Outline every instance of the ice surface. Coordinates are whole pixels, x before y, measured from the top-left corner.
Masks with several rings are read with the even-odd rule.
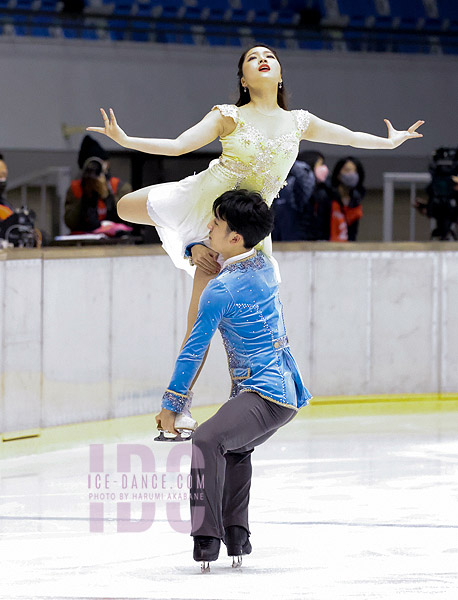
[[[89,465],[89,446],[1,461],[0,556],[0,599],[28,599],[228,599],[399,599],[458,599],[458,413],[327,419],[296,419],[254,452],[250,515],[252,554],[244,558],[242,569],[233,569],[223,546],[219,560],[211,565],[211,574],[201,574],[199,564],[192,560],[192,538],[174,530],[180,523],[166,515],[167,499],[156,500],[154,519],[146,523],[144,532],[117,532],[116,511],[119,493],[142,492],[132,487],[132,479],[123,490],[117,470],[117,453],[127,442],[151,449],[158,481],[164,473],[168,482],[176,482],[176,474],[166,472],[172,444],[154,444],[148,439],[124,440],[122,444],[108,444],[103,447],[104,472],[110,475],[110,488],[106,492],[115,493],[116,500],[104,502],[103,534],[89,531],[90,502],[88,485]],[[139,458],[134,457],[129,477],[142,475]],[[130,503],[133,519],[140,519],[140,501]],[[189,519],[188,501],[181,501],[181,520]],[[180,470],[186,476],[190,457],[184,456]],[[175,485],[171,492],[187,493]]]

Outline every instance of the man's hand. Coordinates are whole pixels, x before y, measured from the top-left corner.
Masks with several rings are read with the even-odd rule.
[[[175,418],[177,413],[164,408],[162,408],[160,413],[154,417],[155,418],[158,428],[160,428],[171,433],[178,434],[179,432],[175,430]]]
[[[191,249],[192,260],[195,265],[203,270],[206,274],[211,275],[218,274],[221,268],[217,261],[218,253],[202,244],[195,244]]]

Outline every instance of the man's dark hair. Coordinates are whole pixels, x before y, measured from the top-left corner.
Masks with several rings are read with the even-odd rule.
[[[274,223],[274,217],[273,212],[267,205],[265,201],[259,193],[242,189],[226,191],[214,201],[213,208],[213,212],[216,217],[225,221],[229,229],[241,235],[244,241],[244,247],[248,249],[252,248],[270,234],[273,229]]]
[[[4,157],[2,153],[0,153],[0,160],[4,160]]]

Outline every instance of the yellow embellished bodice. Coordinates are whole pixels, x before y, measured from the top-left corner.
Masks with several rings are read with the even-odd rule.
[[[307,110],[291,110],[295,127],[289,132],[273,138],[268,138],[252,124],[247,121],[237,106],[224,104],[214,106],[213,110],[217,109],[225,116],[231,117],[237,125],[231,133],[220,139],[223,150],[219,160],[213,166],[213,170],[218,170],[224,175],[233,179],[233,187],[258,191],[270,205],[283,185],[292,166],[297,157],[300,141],[303,133],[307,128],[311,117]]]

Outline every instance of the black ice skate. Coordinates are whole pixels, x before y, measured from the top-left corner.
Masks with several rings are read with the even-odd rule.
[[[194,546],[193,557],[195,561],[202,562],[201,569],[201,573],[210,572],[210,567],[209,563],[217,560],[219,555],[220,545],[221,539],[209,536],[194,536]]]
[[[251,554],[252,548],[249,538],[249,533],[243,526],[230,526],[225,529],[225,535],[224,542],[227,548],[227,554],[233,558],[232,567],[237,568],[242,565],[242,555]]]

